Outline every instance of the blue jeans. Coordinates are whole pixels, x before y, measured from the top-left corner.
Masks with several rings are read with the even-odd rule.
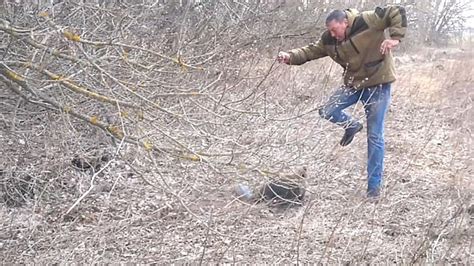
[[[384,120],[390,103],[391,95],[391,83],[383,84],[358,90],[351,87],[347,87],[343,86],[332,95],[327,103],[319,110],[321,117],[344,127],[350,127],[358,123],[350,115],[342,110],[354,104],[360,100],[363,104],[367,120],[368,164],[367,162],[368,184],[368,193],[380,191],[382,179],[384,156]]]

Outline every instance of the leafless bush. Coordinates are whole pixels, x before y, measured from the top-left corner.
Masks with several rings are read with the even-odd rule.
[[[368,230],[365,223],[383,223],[375,217],[380,210],[360,200],[361,185],[347,171],[363,173],[363,153],[353,152],[350,159],[340,159],[343,153],[337,146],[336,129],[327,123],[320,123],[316,110],[332,88],[339,84],[337,65],[326,60],[323,64],[297,69],[275,64],[274,55],[279,51],[313,42],[321,32],[322,19],[329,8],[342,7],[353,2],[330,4],[325,1],[144,1],[40,1],[30,5],[4,0],[0,28],[1,143],[3,151],[0,157],[0,200],[10,206],[29,206],[26,221],[21,210],[11,212],[11,221],[2,223],[8,236],[0,235],[0,239],[8,239],[8,252],[4,252],[6,261],[24,261],[39,254],[46,254],[40,260],[57,260],[65,254],[50,247],[65,245],[73,250],[66,254],[68,260],[104,261],[139,257],[141,261],[250,262],[242,257],[241,250],[259,251],[259,261],[286,262],[321,262],[334,263],[370,261],[374,257],[403,258],[403,262],[421,262],[426,254],[435,254],[433,237],[439,242],[444,239],[422,226],[415,229],[416,237],[402,238],[407,247],[417,247],[414,251],[403,249],[403,254],[380,256],[369,248],[372,235],[382,238],[406,234],[411,228],[381,225],[385,231]],[[302,165],[308,165],[311,179],[309,203],[302,209],[277,211],[245,205],[232,195],[233,187],[241,181],[255,187],[266,179]],[[448,211],[438,213],[419,205],[427,214],[416,218],[414,223],[425,223],[428,217],[433,223],[429,226],[444,233],[465,227],[464,214],[468,204],[461,192],[458,201],[441,207]],[[405,192],[393,202],[385,203],[382,217],[398,221],[411,211]],[[405,176],[395,179],[387,193],[395,193],[403,184]],[[408,107],[403,107],[410,116],[404,120],[427,118],[422,114],[416,117]],[[363,237],[361,241],[351,238],[352,231],[361,229]],[[283,250],[276,261],[267,256],[276,252],[272,249]],[[363,9],[376,3],[368,1],[356,4]],[[262,238],[277,239],[274,243],[258,242]],[[355,106],[355,115],[363,117],[360,106]],[[407,171],[412,165],[408,158],[402,168]]]

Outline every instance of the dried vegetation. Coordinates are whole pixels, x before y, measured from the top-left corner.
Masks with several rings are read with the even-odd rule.
[[[231,0],[180,6],[149,1],[139,4],[62,1],[53,7],[3,5],[11,20],[0,19],[0,147],[0,255],[5,263],[102,262],[331,263],[472,263],[473,208],[472,129],[473,49],[424,49],[405,46],[406,54],[397,53],[399,80],[394,84],[393,99],[386,128],[387,150],[385,187],[382,199],[377,204],[364,198],[366,153],[365,132],[346,148],[338,146],[341,130],[318,118],[318,108],[340,82],[340,68],[326,58],[300,67],[282,66],[274,63],[275,52],[309,43],[319,31],[314,25],[323,12],[322,8],[305,8],[299,5],[246,4]],[[233,190],[238,183],[257,186],[274,176],[289,172],[304,165],[308,167],[308,184],[304,207],[280,208],[249,204],[236,198]],[[349,110],[363,120],[362,105]]]

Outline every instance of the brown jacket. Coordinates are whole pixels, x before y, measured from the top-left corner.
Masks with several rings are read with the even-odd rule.
[[[348,86],[353,86],[357,88],[364,88],[395,81],[395,73],[393,59],[391,53],[382,55],[380,51],[381,44],[385,39],[384,31],[387,27],[391,39],[395,39],[399,40],[404,37],[407,26],[406,10],[400,6],[389,6],[384,8],[378,7],[373,11],[368,11],[360,13],[353,9],[345,10],[348,19],[349,25],[346,31],[346,40],[342,41],[338,41],[330,35],[329,31],[325,31],[318,42],[307,46],[289,51],[291,65],[301,65],[308,61],[327,56],[329,56],[344,68],[344,84]]]

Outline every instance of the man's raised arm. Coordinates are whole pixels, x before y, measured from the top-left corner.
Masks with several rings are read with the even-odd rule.
[[[407,22],[406,11],[404,7],[400,6],[389,6],[385,7],[377,7],[375,11],[365,12],[364,17],[368,24],[380,30],[385,30],[387,27],[389,30],[390,39],[385,40],[381,45],[380,50],[381,54],[386,54],[390,52],[391,49],[398,45],[400,41],[405,35],[407,27]]]
[[[316,59],[327,56],[327,54],[323,44],[320,39],[316,44],[310,44],[301,48],[293,49],[288,52],[280,52],[277,59],[280,63],[285,63],[291,65],[300,65],[305,63],[308,61]]]

